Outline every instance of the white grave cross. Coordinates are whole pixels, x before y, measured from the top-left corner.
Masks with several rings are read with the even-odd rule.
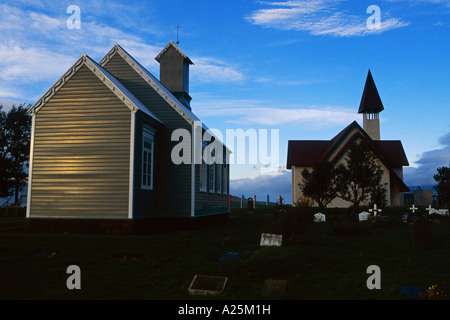
[[[374,214],[374,217],[376,217],[378,212],[380,212],[381,214],[382,209],[377,209],[377,205],[375,204],[374,203],[374,207],[373,209],[369,209],[369,213],[370,211],[372,214],[372,210]]]
[[[429,205],[428,208],[425,209],[427,210],[429,214],[434,213],[434,211],[435,209],[430,206],[432,205]]]
[[[414,204],[413,205],[410,209],[413,213],[414,214],[416,210],[418,210],[418,208],[416,208]]]

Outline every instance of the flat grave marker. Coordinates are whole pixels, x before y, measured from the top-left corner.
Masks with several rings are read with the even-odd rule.
[[[281,246],[282,244],[282,235],[274,234],[262,233],[260,242],[260,246]]]
[[[420,294],[426,293],[427,289],[426,287],[419,287],[405,286],[401,286],[400,289],[401,292],[404,297],[409,299],[413,299],[418,298]]]
[[[220,262],[224,262],[235,261],[239,262],[242,261],[243,257],[243,253],[241,252],[223,251],[220,256],[219,261]]]
[[[219,295],[223,292],[229,277],[216,276],[202,275],[195,275],[188,289],[188,293],[191,295],[198,295],[202,296],[215,295]]]

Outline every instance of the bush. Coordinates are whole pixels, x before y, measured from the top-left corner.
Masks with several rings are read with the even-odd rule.
[[[271,233],[276,234],[281,234],[283,237],[283,244],[287,245],[292,242],[296,235],[300,233],[308,231],[310,227],[313,223],[314,218],[312,208],[305,206],[298,206],[294,207],[282,204],[281,205],[277,204],[273,211],[273,221],[270,222],[269,228]]]

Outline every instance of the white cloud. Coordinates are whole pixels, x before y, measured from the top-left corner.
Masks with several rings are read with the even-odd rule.
[[[191,67],[191,79],[195,81],[206,82],[222,83],[227,82],[241,82],[245,79],[244,74],[228,63],[218,59],[209,57],[194,57],[190,59],[195,63]]]
[[[288,124],[307,125],[311,128],[315,128],[339,125],[345,125],[359,118],[352,109],[337,107],[327,107],[313,106],[309,107],[299,106],[292,106],[286,108],[267,106],[267,102],[256,100],[249,100],[241,99],[231,100],[233,99],[213,100],[208,99],[207,101],[196,101],[193,105],[196,113],[202,118],[217,116],[222,117],[224,122],[245,125],[254,125],[279,126]]]
[[[45,81],[45,86],[55,81],[84,53],[98,61],[111,49],[116,41],[154,75],[159,72],[159,65],[154,59],[164,47],[165,43],[148,44],[139,36],[130,32],[125,18],[109,20],[109,24],[99,24],[94,15],[104,15],[110,12],[125,9],[115,5],[96,2],[82,5],[81,29],[68,29],[66,23],[69,16],[66,12],[66,6],[59,4],[51,5],[47,2],[34,5],[28,3],[20,8],[18,3],[0,4],[0,50],[2,57],[0,61],[0,81],[8,81],[11,85],[0,87],[0,97],[17,98],[28,98],[47,88],[39,88],[41,81]],[[220,83],[227,82],[239,82],[243,80],[243,74],[230,64],[212,57],[196,57],[192,72],[191,79],[195,81]],[[33,93],[19,90],[19,85],[34,83]],[[139,8],[129,9],[135,13]]]
[[[245,18],[252,23],[264,27],[285,30],[305,31],[313,35],[330,35],[338,37],[342,37],[361,36],[371,34],[381,33],[389,30],[407,26],[408,23],[392,18],[385,20],[386,14],[382,16],[380,28],[367,28],[367,21],[368,16],[365,11],[361,14],[354,14],[350,13],[345,10],[338,8],[340,1],[321,0],[311,1],[300,1],[272,2],[262,2],[265,4],[276,8],[260,9]]]
[[[0,52],[2,52],[2,58],[0,62],[0,80],[9,81],[17,81],[21,83],[27,83],[42,80],[56,80],[79,58],[73,56],[54,52],[48,49],[33,47],[24,47],[13,42],[5,44],[0,44]]]

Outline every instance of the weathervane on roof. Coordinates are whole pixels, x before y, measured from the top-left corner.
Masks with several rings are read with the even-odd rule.
[[[176,43],[178,46],[179,42],[179,38],[178,40],[179,33],[179,30],[180,26],[178,24],[176,25],[177,31],[177,39]]]

